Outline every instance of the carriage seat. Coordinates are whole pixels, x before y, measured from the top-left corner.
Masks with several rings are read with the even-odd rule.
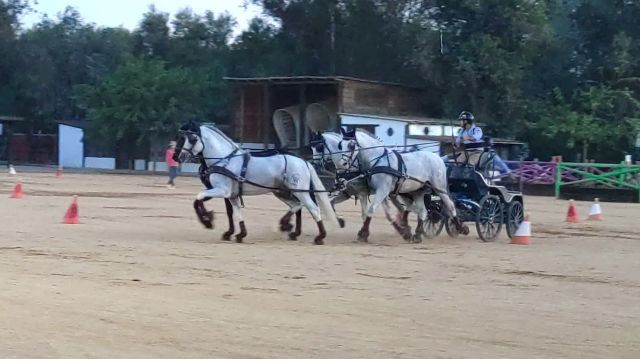
[[[450,193],[463,194],[477,201],[489,192],[489,188],[483,176],[472,166],[464,164],[448,163],[447,166],[447,176]]]

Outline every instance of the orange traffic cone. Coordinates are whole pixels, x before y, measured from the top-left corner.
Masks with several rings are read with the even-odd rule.
[[[56,177],[61,177],[62,175],[63,169],[64,168],[60,165],[56,171]]]
[[[573,200],[570,200],[569,207],[567,215],[566,222],[571,223],[579,223],[579,217]]]
[[[22,184],[19,182],[15,185],[13,193],[11,194],[10,198],[19,199],[23,197],[24,193],[23,194]]]
[[[74,196],[73,200],[65,215],[63,219],[63,224],[78,224],[79,222],[79,214],[77,200],[77,196]]]
[[[599,201],[599,198],[595,198],[594,204],[592,206],[589,215],[589,220],[600,221],[604,220],[603,219],[602,212]]]
[[[528,245],[530,244],[531,228],[529,220],[529,214],[526,214],[524,220],[518,228],[511,241],[511,244]]]

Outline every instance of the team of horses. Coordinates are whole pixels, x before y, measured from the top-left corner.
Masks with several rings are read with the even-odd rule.
[[[230,228],[223,234],[222,240],[230,240],[235,231],[235,221],[239,223],[240,231],[234,238],[240,243],[248,235],[242,212],[243,197],[272,193],[290,208],[280,221],[280,230],[289,233],[289,239],[296,240],[301,233],[301,211],[303,207],[307,209],[317,224],[318,234],[314,240],[314,244],[323,244],[327,235],[325,222],[344,228],[344,220],[337,217],[334,205],[355,196],[360,200],[363,224],[357,235],[358,240],[364,242],[368,241],[372,216],[381,205],[384,209],[386,217],[406,241],[421,242],[428,213],[425,198],[434,194],[442,199],[445,215],[450,218],[460,233],[468,234],[468,229],[458,218],[455,207],[448,193],[446,166],[439,156],[427,150],[396,151],[388,148],[374,135],[364,130],[316,133],[311,140],[313,160],[323,166],[330,164],[335,168],[336,189],[327,190],[313,165],[309,162],[285,151],[274,150],[258,152],[252,152],[243,148],[214,126],[189,122],[180,127],[180,135],[174,157],[179,162],[196,161],[200,163],[200,177],[206,189],[198,193],[194,202],[194,209],[199,220],[206,228],[213,228],[214,213],[206,209],[204,202],[214,198],[224,198]],[[418,221],[413,234],[408,223],[409,212],[417,213]],[[289,223],[295,214],[296,220],[295,228]],[[392,214],[392,205],[397,211],[396,215]]]

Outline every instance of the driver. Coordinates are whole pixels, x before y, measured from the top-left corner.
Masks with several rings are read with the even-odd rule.
[[[462,147],[461,160],[465,161],[467,164],[475,166],[478,164],[481,155],[484,150],[483,135],[482,129],[474,124],[475,119],[473,114],[467,111],[463,111],[459,116],[460,126],[462,129],[459,133],[455,141],[455,146],[459,148]]]

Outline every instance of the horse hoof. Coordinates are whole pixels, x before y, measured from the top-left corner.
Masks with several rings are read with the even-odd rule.
[[[243,240],[246,236],[246,234],[240,234],[236,235],[235,239],[237,243],[243,243]]]
[[[324,241],[323,238],[315,238],[314,240],[314,244],[317,245],[324,245]]]
[[[422,241],[423,241],[421,236],[414,235],[412,238],[412,243],[422,243]]]
[[[344,219],[340,218],[338,218],[338,223],[340,228],[345,228],[345,226],[346,224]]]
[[[225,241],[230,241],[231,239],[231,237],[232,233],[224,233],[222,237],[222,240]]]
[[[360,242],[364,242],[364,243],[368,242],[369,233],[359,232],[358,231],[358,235],[357,240]]]
[[[405,241],[409,241],[412,240],[413,235],[412,235],[410,227],[407,227],[403,233],[403,238]]]
[[[464,225],[461,230],[460,233],[466,236],[467,235],[469,235],[470,231],[468,226]]]
[[[289,233],[288,237],[290,241],[297,241],[297,239],[299,235],[300,234],[293,233]]]

